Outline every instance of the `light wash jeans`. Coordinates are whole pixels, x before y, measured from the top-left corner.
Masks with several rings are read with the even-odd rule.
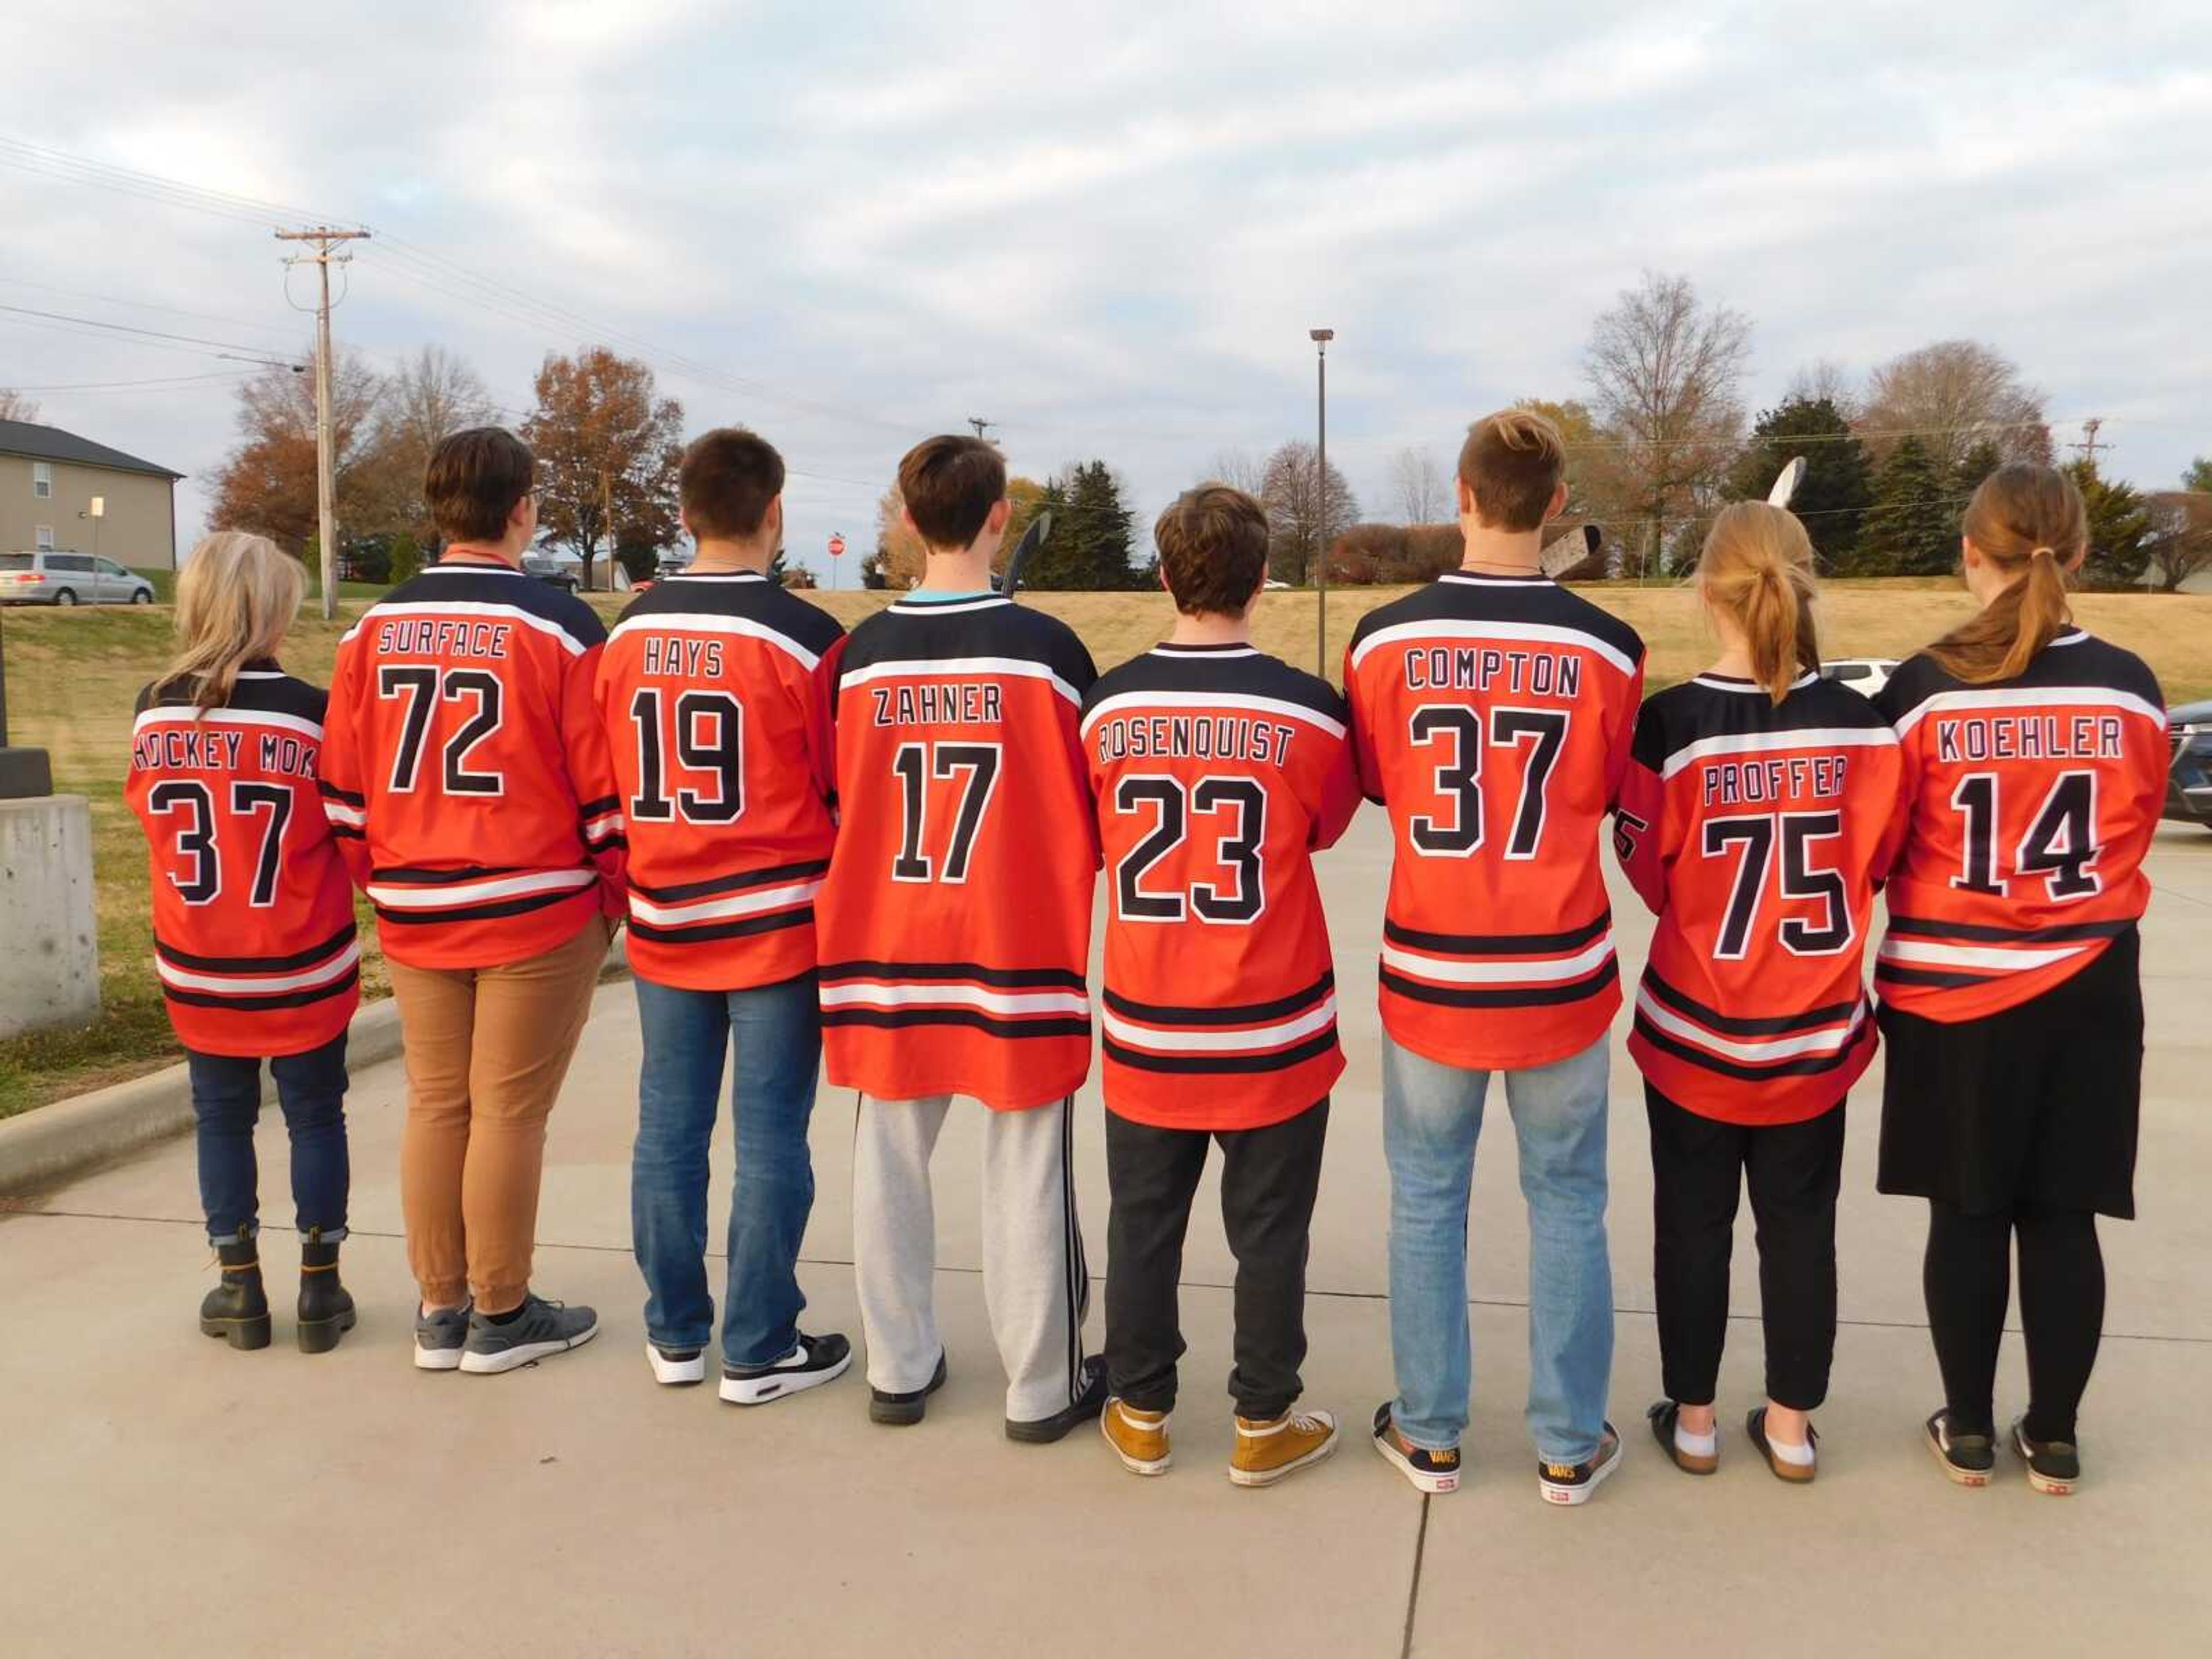
[[[1579,1464],[1595,1452],[1603,1430],[1613,1340],[1612,1289],[1606,1230],[1608,1041],[1605,1038],[1557,1063],[1503,1073],[1518,1144],[1520,1181],[1529,1213],[1530,1381],[1526,1421],[1541,1462]],[[1408,1442],[1431,1451],[1455,1448],[1467,1425],[1473,1377],[1468,1300],[1467,1256],[1471,1177],[1491,1073],[1430,1061],[1384,1036],[1382,1073],[1385,1151],[1393,1183],[1389,1255],[1393,1355],[1399,1393],[1393,1408],[1396,1427]]]

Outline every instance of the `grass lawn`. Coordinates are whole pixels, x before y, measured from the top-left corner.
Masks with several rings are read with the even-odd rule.
[[[63,611],[10,608],[3,617],[14,741],[50,750],[58,791],[88,796],[94,819],[104,1016],[92,1027],[0,1041],[0,1117],[167,1064],[177,1057],[152,969],[144,840],[122,801],[133,700],[171,647],[171,616],[166,608],[113,606]],[[2158,672],[2171,702],[2212,696],[2212,598],[2127,594],[2077,595],[2075,611],[2083,625],[2142,654]],[[1904,655],[1971,611],[1971,602],[1952,582],[1832,582],[1822,597],[1822,643],[1830,656]],[[1589,588],[1590,596],[1639,629],[1650,650],[1650,680],[1655,688],[1693,674],[1711,654],[1692,592],[1678,586]],[[1102,668],[1142,651],[1168,633],[1172,612],[1163,593],[1033,593],[1024,600],[1064,618],[1083,635]],[[1258,613],[1259,643],[1295,664],[1310,668],[1315,659],[1315,600],[1310,592],[1270,593]],[[326,684],[337,642],[349,618],[326,625],[309,608],[285,652],[286,666],[306,679]],[[1335,675],[1343,647],[1362,614],[1404,590],[1334,590],[1329,601],[1329,673]],[[889,593],[845,592],[809,595],[848,625],[892,599]],[[367,907],[362,908],[364,994],[381,996],[388,988]],[[593,595],[589,602],[611,617],[624,596]],[[344,593],[344,610],[356,614],[375,589]]]

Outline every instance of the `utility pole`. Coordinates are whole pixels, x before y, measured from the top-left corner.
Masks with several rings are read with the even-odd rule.
[[[979,417],[970,416],[966,418],[968,424],[974,428],[975,434],[980,440],[987,436],[987,428],[999,423]]]
[[[2095,466],[2095,455],[2100,447],[2097,436],[2102,423],[2102,417],[2088,417],[2082,422],[2084,436],[2082,441],[2071,447],[2078,450],[2092,468]]]
[[[1327,629],[1328,524],[1328,476],[1326,455],[1326,345],[1335,337],[1333,329],[1316,328],[1309,331],[1317,351],[1317,464],[1316,468],[1318,540],[1316,554],[1317,597],[1317,676],[1328,678]]]
[[[367,229],[339,230],[325,226],[306,231],[275,233],[277,240],[313,245],[316,252],[293,257],[287,264],[313,263],[318,266],[319,283],[315,369],[318,514],[322,617],[327,621],[335,617],[337,580],[333,443],[331,426],[331,368],[330,266],[334,258],[339,263],[349,263],[351,255],[332,253],[338,244],[370,236]]]

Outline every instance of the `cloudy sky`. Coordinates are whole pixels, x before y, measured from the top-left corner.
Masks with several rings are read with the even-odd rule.
[[[233,442],[234,349],[297,353],[311,331],[289,306],[269,211],[161,191],[137,174],[372,226],[337,319],[340,338],[380,362],[433,341],[461,354],[518,412],[543,355],[601,340],[650,360],[694,428],[739,420],[769,433],[787,456],[792,550],[814,557],[833,529],[861,541],[897,456],[915,438],[983,416],[1024,472],[1098,455],[1123,472],[1146,517],[1226,450],[1257,454],[1313,428],[1312,325],[1330,325],[1330,450],[1364,501],[1383,507],[1392,455],[1411,444],[1447,458],[1470,416],[1519,395],[1576,396],[1591,318],[1645,269],[1679,272],[1754,321],[1753,408],[1818,357],[1860,370],[1932,338],[1968,335],[1996,344],[2045,392],[2062,442],[2097,414],[2118,471],[2161,487],[2212,445],[2212,66],[2198,3],[1632,3],[1498,7],[1451,3],[1073,5],[744,5],[702,0],[330,0],[311,6],[207,0],[15,0],[0,78],[0,305],[197,337],[161,342],[0,311],[0,383],[33,387],[48,420],[187,471],[179,530],[200,528],[203,479]]]

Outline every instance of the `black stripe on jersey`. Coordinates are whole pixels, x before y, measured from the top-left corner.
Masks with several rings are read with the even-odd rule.
[[[824,985],[845,980],[879,981],[968,981],[1003,988],[1052,988],[1087,994],[1086,979],[1079,973],[1052,969],[994,969],[971,963],[901,963],[869,959],[858,959],[820,965],[818,974]]]
[[[605,629],[597,613],[581,599],[509,566],[456,560],[434,565],[385,593],[362,617],[349,634],[366,625],[380,610],[388,606],[465,604],[500,606],[525,612],[554,626],[579,646],[586,648],[605,644]]]
[[[1158,1024],[1231,1026],[1253,1024],[1296,1013],[1322,1001],[1334,988],[1333,969],[1305,989],[1267,1002],[1233,1006],[1194,1007],[1143,1003],[1120,994],[1110,985],[1103,990],[1103,1001],[1111,1011],[1132,1018]]]
[[[246,665],[223,707],[234,711],[279,714],[320,726],[326,722],[328,691],[280,672],[273,662],[264,659]],[[155,707],[185,707],[196,702],[197,679],[165,684],[156,682],[142,689],[134,712],[142,714]]]
[[[1590,924],[1568,932],[1548,934],[1460,935],[1409,929],[1385,916],[1384,936],[1389,942],[1425,950],[1460,955],[1502,955],[1544,954],[1569,950],[1592,942],[1609,928],[1611,919],[1609,908]]]
[[[199,992],[164,987],[164,994],[169,1001],[188,1006],[222,1009],[241,1012],[263,1012],[307,1006],[347,992],[359,984],[359,968],[352,967],[343,975],[324,986],[288,994],[271,995],[234,995]]]
[[[1735,737],[1763,737],[1799,731],[1883,729],[1888,723],[1870,700],[1842,683],[1814,679],[1794,686],[1779,706],[1751,684],[1707,675],[1680,684],[1650,696],[1638,712],[1632,751],[1635,762],[1658,775],[1676,754],[1702,741]]]
[[[629,890],[654,902],[674,902],[708,897],[753,887],[823,875],[830,866],[827,860],[778,866],[689,883],[657,887],[631,879]]]
[[[1901,985],[1940,988],[1961,988],[1990,983],[1996,975],[1892,966],[1877,960],[1874,975],[1877,987],[1886,982]]]
[[[2080,688],[2120,690],[2137,696],[2155,706],[2165,707],[2165,697],[2151,669],[2136,654],[2075,627],[2063,630],[2016,678],[1972,687],[1954,678],[1924,652],[1909,658],[1895,672],[1873,702],[1886,719],[1897,725],[1931,696],[1951,691],[2018,688],[2051,690],[2057,703],[2067,690]]]
[[[243,973],[274,973],[307,967],[323,961],[356,939],[358,931],[350,919],[339,932],[319,945],[288,955],[274,957],[215,957],[188,952],[155,938],[155,948],[161,957],[180,967],[220,972]]]
[[[1642,983],[1656,998],[1720,1034],[1753,1037],[1779,1035],[1843,1023],[1860,1006],[1857,1000],[1825,1006],[1792,1015],[1753,1018],[1725,1015],[1683,994],[1648,968]]]
[[[1382,987],[1409,999],[1455,1008],[1498,1008],[1563,1005],[1589,999],[1617,982],[1619,975],[1617,958],[1609,958],[1602,968],[1583,979],[1565,983],[1531,987],[1445,987],[1408,979],[1384,966],[1378,977]]]
[[[580,804],[578,810],[579,822],[586,822],[618,809],[621,804],[618,798],[611,796]]]
[[[1337,1030],[1332,1026],[1289,1048],[1259,1054],[1165,1054],[1128,1048],[1108,1036],[1101,1040],[1104,1056],[1120,1065],[1154,1073],[1194,1074],[1249,1074],[1285,1070],[1329,1053],[1337,1046]]]
[[[678,574],[660,580],[627,604],[616,623],[648,626],[658,618],[696,615],[738,617],[765,629],[817,658],[826,653],[845,631],[824,610],[758,576],[732,574]]]
[[[1355,651],[1373,634],[1391,626],[1474,619],[1533,623],[1568,628],[1593,636],[1633,663],[1641,663],[1646,655],[1643,641],[1632,627],[1589,600],[1546,578],[1525,581],[1462,581],[1443,579],[1368,612],[1353,630],[1350,644]]]
[[[317,787],[321,797],[359,808],[365,807],[368,803],[364,793],[343,789],[324,780],[317,779]]]
[[[2004,944],[2051,943],[2106,939],[2119,937],[2136,924],[2131,921],[2075,923],[2033,928],[2011,928],[1991,925],[1946,921],[1893,914],[1889,920],[1890,932],[1909,935]]]
[[[435,909],[393,909],[379,903],[373,906],[382,925],[410,926],[507,918],[592,894],[592,886],[578,888],[567,888],[479,904]]]
[[[1747,1064],[1728,1060],[1679,1041],[1657,1029],[1639,1013],[1633,1023],[1636,1034],[1654,1048],[1717,1074],[1738,1080],[1757,1083],[1787,1077],[1812,1076],[1838,1070],[1855,1058],[1872,1039],[1875,1028],[1872,1021],[1867,1022],[1850,1041],[1834,1054],[1802,1057],[1765,1064]]]
[[[934,602],[945,613],[933,615],[933,602],[908,597],[861,621],[851,631],[838,667],[840,678],[858,670],[886,663],[911,662],[940,669],[959,658],[996,657],[1036,662],[1048,667],[1081,698],[1098,677],[1088,650],[1068,624],[1040,611],[996,599]]]
[[[1091,1028],[1086,1018],[1062,1016],[1006,1019],[969,1009],[934,1008],[884,1010],[854,1007],[824,1008],[820,1018],[823,1025],[859,1025],[890,1030],[929,1026],[963,1026],[1004,1038],[1070,1037],[1089,1038]]]
[[[1140,696],[1148,692],[1244,695],[1290,703],[1340,724],[1348,724],[1349,715],[1344,699],[1328,683],[1267,654],[1237,647],[1238,655],[1182,654],[1159,647],[1119,665],[1101,677],[1085,696],[1082,713],[1086,719],[1102,702],[1116,696]]]
[[[371,879],[377,882],[393,882],[410,884],[444,884],[538,872],[521,866],[466,866],[451,869],[436,869],[411,866],[376,867],[372,870]]]
[[[636,938],[672,945],[703,944],[753,936],[812,924],[816,912],[810,903],[793,909],[722,922],[688,927],[668,927],[645,922],[632,916],[628,922],[629,932]]]
[[[333,836],[355,840],[365,840],[364,831],[356,827],[332,823],[329,827]]]

